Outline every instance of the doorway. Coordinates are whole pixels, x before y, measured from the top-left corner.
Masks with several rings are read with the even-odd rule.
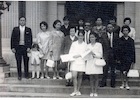
[[[110,17],[115,16],[116,16],[116,8],[117,4],[114,2],[92,2],[76,1],[67,1],[65,5],[66,10],[66,14],[70,17],[70,21],[74,24],[76,24],[79,18],[86,19],[88,19],[92,21],[93,22],[95,22],[95,20],[97,17],[101,17],[103,21],[103,24],[106,25]]]

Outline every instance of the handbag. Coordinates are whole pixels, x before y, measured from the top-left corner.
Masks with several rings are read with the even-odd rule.
[[[102,58],[96,58],[95,63],[96,66],[101,67],[105,66],[106,64],[105,60]]]
[[[130,69],[127,75],[127,77],[139,77],[139,73],[138,70],[132,69]]]
[[[67,80],[72,78],[72,72],[68,72],[65,76],[65,80],[66,78]]]
[[[49,59],[48,59],[46,63],[46,66],[51,67],[55,67],[55,62],[53,60]],[[51,58],[53,58],[52,56]]]
[[[70,64],[68,62],[68,72],[65,76],[66,81],[67,80],[72,79],[72,72],[70,72]]]

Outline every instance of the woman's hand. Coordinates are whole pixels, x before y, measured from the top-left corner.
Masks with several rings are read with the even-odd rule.
[[[78,58],[82,56],[80,55],[77,55],[73,56],[73,58]]]

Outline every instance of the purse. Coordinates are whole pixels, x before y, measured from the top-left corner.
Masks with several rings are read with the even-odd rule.
[[[65,78],[66,80],[71,79],[72,79],[72,72],[68,72],[65,76]]]
[[[70,72],[70,64],[68,62],[68,72],[65,76],[66,81],[67,80],[72,79],[72,72]]]
[[[105,66],[106,64],[105,60],[102,58],[96,58],[95,63],[96,66],[101,67]]]
[[[55,63],[53,60],[48,59],[46,65],[49,67],[54,67]]]
[[[130,69],[127,75],[127,77],[139,77],[139,73],[138,70],[132,69]]]

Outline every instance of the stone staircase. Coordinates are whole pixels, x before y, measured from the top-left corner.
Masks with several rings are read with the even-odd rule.
[[[5,78],[3,83],[0,83],[0,97],[36,97],[55,98],[70,98],[69,94],[73,92],[73,87],[66,87],[65,84],[66,80],[64,79],[60,80],[46,79],[28,79],[22,78],[22,80],[21,81],[17,80],[17,77],[16,68],[11,68],[10,75],[10,77]],[[125,90],[127,89],[121,90],[119,87],[121,84],[119,73],[117,71],[116,88],[113,88],[109,87],[110,80],[108,80],[107,85],[107,87],[99,87],[98,90],[99,95],[98,98],[119,98],[117,97],[125,98],[127,97],[132,98],[136,98],[140,97],[140,78],[130,78],[130,80],[129,85],[131,86],[130,90]],[[84,75],[82,84],[81,88],[81,92],[82,94],[83,95],[74,97],[75,98],[89,98],[90,88],[90,86],[88,76]],[[64,73],[62,72],[59,74],[63,77],[64,77]],[[52,78],[52,72],[51,72],[49,74]],[[100,75],[100,81],[102,76],[103,75]]]
[[[17,71],[15,67],[15,60],[14,55],[11,51],[9,45],[4,48],[2,48],[3,52],[3,57],[6,61],[7,63],[11,65],[10,69],[4,69],[7,70],[7,73],[3,74],[0,75],[1,76],[5,77],[1,83],[0,84],[0,97],[34,97],[53,98],[70,98],[69,94],[73,92],[73,87],[66,87],[65,84],[66,80],[65,79],[61,80],[45,79],[27,79],[23,78],[21,81],[17,80]],[[130,83],[129,81],[130,89],[131,90],[121,90],[119,87],[121,84],[119,73],[117,71],[116,88],[113,88],[109,87],[110,80],[108,80],[108,82],[107,87],[100,87],[98,88],[98,92],[99,96],[96,98],[139,98],[140,96],[140,78],[130,78]],[[90,98],[89,94],[90,92],[90,86],[88,78],[89,77],[84,75],[83,82],[81,88],[81,92],[82,94],[83,95],[74,97],[75,98]],[[136,64],[135,69],[140,69],[140,42],[136,42]],[[62,72],[59,74],[63,77],[64,77],[64,73]],[[49,75],[52,77],[52,72],[50,71]],[[102,77],[102,75],[101,74],[100,77],[100,81]],[[10,75],[9,72],[9,70],[10,71]]]

